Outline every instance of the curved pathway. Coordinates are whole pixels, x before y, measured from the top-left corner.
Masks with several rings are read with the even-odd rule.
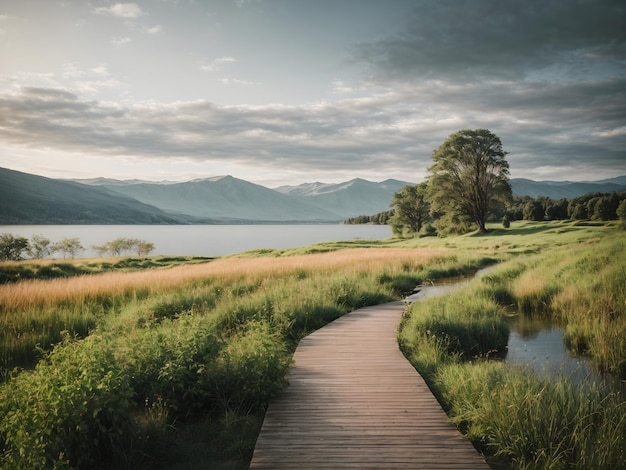
[[[397,328],[406,306],[401,301],[355,310],[302,339],[294,355],[295,364],[288,373],[289,386],[270,403],[254,452],[250,469],[338,469],[342,468],[417,469],[489,469],[483,458],[450,422],[423,379],[401,353],[397,343]]]

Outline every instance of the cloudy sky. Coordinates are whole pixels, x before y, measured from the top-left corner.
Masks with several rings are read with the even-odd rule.
[[[513,176],[542,180],[590,180],[626,175],[626,4],[621,0],[142,0],[126,3],[100,0],[0,0],[0,166],[55,178],[113,177],[179,181],[227,174],[270,187],[316,181],[339,182],[358,177],[378,181],[389,178],[422,182],[434,151],[448,135],[460,129],[488,128],[502,139]]]

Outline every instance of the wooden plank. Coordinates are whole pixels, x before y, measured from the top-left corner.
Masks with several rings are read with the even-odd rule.
[[[302,340],[294,355],[295,364],[288,373],[289,386],[270,403],[255,448],[250,468],[254,470],[372,468],[399,469],[490,469],[483,458],[449,421],[441,407],[422,378],[400,352],[397,342],[397,327],[405,308],[404,302],[393,302],[357,310],[336,320]]]

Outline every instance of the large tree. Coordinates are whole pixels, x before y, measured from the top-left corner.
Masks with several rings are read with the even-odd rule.
[[[509,181],[509,165],[505,158],[507,153],[503,150],[501,140],[494,134],[485,128],[475,130],[461,130],[449,136],[439,148],[434,151],[432,156],[434,163],[428,170],[429,174],[427,179],[432,212],[469,218],[476,223],[480,232],[486,232],[486,223],[488,215],[498,205],[511,200],[512,193]]]

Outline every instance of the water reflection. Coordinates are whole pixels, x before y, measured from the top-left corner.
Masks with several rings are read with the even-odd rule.
[[[555,379],[566,377],[578,384],[595,382],[626,394],[626,381],[621,381],[617,378],[606,374],[599,373],[587,358],[575,355],[567,349],[563,332],[563,326],[555,319],[545,315],[520,314],[506,316],[510,327],[510,334],[506,351],[502,355],[498,355],[497,359],[509,364],[516,364],[528,366],[540,376]],[[419,286],[417,291],[404,299],[408,303],[419,301],[434,296],[452,292],[466,284],[471,279],[465,278],[454,278],[428,285]],[[493,268],[489,267],[477,272],[476,278]]]
[[[595,383],[602,384],[611,389],[620,389],[626,391],[625,383],[612,376],[599,373],[587,358],[573,354],[566,346],[562,325],[553,319],[545,316],[533,316],[518,314],[507,318],[510,324],[510,333],[507,350],[504,356],[504,362],[511,364],[521,364],[529,367],[540,376],[555,379],[567,377],[577,384]]]
[[[514,364],[521,364],[529,366],[538,374],[543,376],[556,377],[566,375],[572,378],[576,383],[598,375],[586,359],[572,355],[566,347],[561,327],[547,318],[529,317],[521,314],[509,317],[509,321],[511,330],[509,338],[505,361]]]

